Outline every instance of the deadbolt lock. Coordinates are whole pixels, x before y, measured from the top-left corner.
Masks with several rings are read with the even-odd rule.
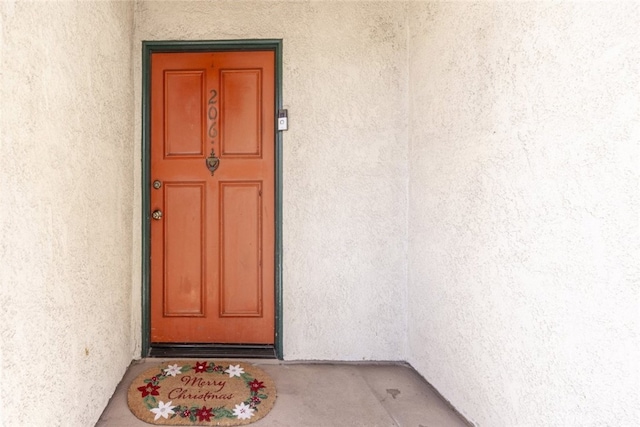
[[[163,215],[161,210],[155,210],[152,214],[152,218],[155,220],[159,220],[161,219]]]

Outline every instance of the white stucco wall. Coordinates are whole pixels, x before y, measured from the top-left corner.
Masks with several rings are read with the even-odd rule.
[[[139,51],[142,40],[181,40],[284,39],[284,103],[289,112],[290,130],[284,133],[284,354],[286,359],[379,360],[398,360],[404,358],[406,318],[406,220],[407,168],[406,99],[407,95],[405,5],[386,2],[217,2],[141,2],[137,5],[134,53]],[[135,54],[136,102],[140,109],[140,56]],[[139,316],[140,301],[134,303],[134,315]]]
[[[410,168],[409,225],[409,361],[469,419],[481,426],[640,426],[639,223],[640,199],[640,4],[636,3],[460,3],[412,4],[409,42],[411,103],[409,148]]]
[[[31,3],[0,1],[0,308],[0,426],[87,426],[95,423],[133,356],[131,340],[131,298],[133,147],[133,95],[131,53],[133,4],[125,2],[75,3]]]

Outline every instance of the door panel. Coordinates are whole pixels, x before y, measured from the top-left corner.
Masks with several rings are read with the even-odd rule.
[[[205,261],[204,233],[203,226],[205,222],[204,196],[205,188],[204,182],[178,183],[165,183],[165,197],[164,210],[170,214],[164,217],[164,254],[163,313],[164,317],[181,316],[204,316],[204,269]]]
[[[199,156],[204,154],[204,140],[203,127],[204,111],[203,94],[205,90],[205,71],[167,71],[164,76],[165,80],[164,95],[165,93],[164,110],[165,121],[164,130],[164,140],[165,156]]]
[[[221,118],[222,122],[221,147],[223,155],[261,156],[261,110],[255,106],[260,105],[262,75],[261,70],[222,70],[221,75]]]
[[[151,221],[151,341],[155,343],[228,343],[273,344],[275,335],[274,290],[274,255],[275,235],[274,222],[275,64],[274,52],[268,51],[243,51],[239,52],[155,53],[151,56],[151,181],[161,181],[160,188],[150,188],[152,211],[162,211],[162,217]],[[220,159],[213,176],[204,160],[213,153]]]
[[[261,220],[261,182],[225,182],[220,184],[221,202],[221,211],[220,226],[222,239],[221,246],[221,316],[258,317],[262,315],[261,251],[262,245]]]

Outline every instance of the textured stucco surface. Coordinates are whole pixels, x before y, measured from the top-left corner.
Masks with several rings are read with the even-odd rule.
[[[95,423],[133,356],[131,337],[131,290],[133,166],[133,93],[131,55],[133,4],[122,2],[76,3],[31,3],[0,1],[0,307],[0,426],[89,426]]]
[[[284,103],[289,112],[290,129],[284,133],[284,355],[286,359],[398,360],[404,358],[405,339],[407,162],[406,105],[406,5],[386,2],[231,2],[141,2],[136,7],[136,38],[133,52],[138,52],[142,40],[175,40],[284,39]],[[139,109],[140,89],[137,77],[136,100]],[[136,77],[140,71],[140,58],[136,57]]]
[[[640,424],[639,259],[640,41],[639,3],[487,3],[414,3],[410,11],[410,81],[409,312],[409,361],[470,420],[482,426],[631,426]]]
[[[284,39],[284,103],[290,114],[290,130],[284,134],[284,345],[285,359],[406,359],[469,419],[481,426],[640,425],[639,163],[640,157],[640,15],[638,3],[533,3],[277,1],[30,3],[0,1],[0,385],[0,425],[92,425],[132,357],[140,355],[140,160],[141,40]]]

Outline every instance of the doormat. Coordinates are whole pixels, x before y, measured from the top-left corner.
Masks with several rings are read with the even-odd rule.
[[[131,411],[136,417],[150,424],[163,425],[226,426],[246,425],[261,419],[269,412],[275,403],[276,391],[274,382],[265,372],[253,365],[241,362],[219,360],[215,361],[171,361],[147,370],[134,379],[128,390],[128,404]]]

